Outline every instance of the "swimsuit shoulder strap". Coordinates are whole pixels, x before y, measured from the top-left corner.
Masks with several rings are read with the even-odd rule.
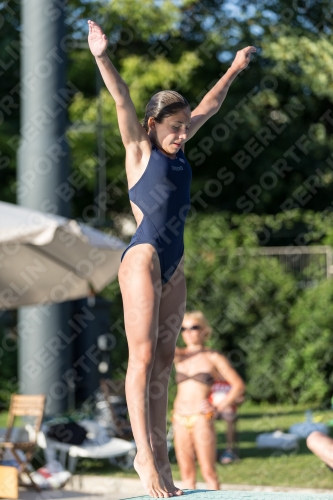
[[[214,350],[210,349],[203,349],[205,350],[200,350],[192,352],[186,353],[181,353],[177,355],[177,362],[181,362],[192,357],[197,355],[198,354],[206,352],[215,352]]]

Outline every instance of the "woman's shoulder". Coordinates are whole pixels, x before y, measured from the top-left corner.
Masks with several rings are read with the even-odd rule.
[[[202,352],[212,355],[216,354],[220,354],[219,351],[216,350],[212,348],[204,346]]]
[[[183,359],[188,355],[187,349],[185,348],[176,347],[175,352],[175,362],[181,361]]]
[[[224,354],[217,350],[213,349],[207,348],[207,354],[213,359],[218,359],[216,358],[227,360],[227,358]]]
[[[186,347],[182,348],[176,347],[175,354],[175,362],[177,362],[194,357],[198,356],[199,355],[207,355],[209,356],[215,354],[213,353],[219,354],[218,351],[215,351],[207,347],[203,347],[202,349],[195,351],[188,350]]]
[[[175,355],[182,355],[186,352],[186,348],[184,348],[176,347],[175,350]]]

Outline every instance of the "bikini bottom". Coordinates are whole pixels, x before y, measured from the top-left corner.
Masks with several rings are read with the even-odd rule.
[[[187,429],[189,431],[191,431],[199,418],[199,417],[204,416],[207,421],[213,420],[215,417],[215,412],[213,411],[206,413],[183,414],[178,413],[174,411],[173,410],[172,417],[172,422],[174,423],[176,422]]]

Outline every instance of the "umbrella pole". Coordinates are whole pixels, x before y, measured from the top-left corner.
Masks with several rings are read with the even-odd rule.
[[[71,189],[68,179],[69,167],[68,147],[65,136],[67,122],[66,109],[69,101],[77,90],[66,78],[66,60],[65,3],[54,0],[32,0],[22,3],[21,86],[22,90],[21,107],[21,134],[18,158],[18,203],[23,206],[68,217]],[[72,364],[71,356],[72,344],[63,340],[70,337],[68,322],[70,318],[70,303],[47,306],[21,308],[19,312],[19,371],[21,390],[24,394],[44,393],[48,395],[46,413],[52,415],[65,411],[68,403],[66,372]],[[63,338],[59,337],[59,331],[63,331]]]

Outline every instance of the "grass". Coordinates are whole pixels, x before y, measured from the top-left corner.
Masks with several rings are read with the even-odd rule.
[[[7,427],[7,423],[8,413],[6,412],[0,412],[0,428],[5,428]],[[14,426],[16,426],[18,427],[24,423],[20,417],[17,417],[14,422]]]
[[[7,424],[7,420],[8,414],[7,412],[1,412],[0,415],[0,428],[5,428]]]
[[[240,408],[238,424],[239,443],[241,462],[229,465],[217,464],[218,475],[221,482],[232,484],[242,484],[333,489],[333,473],[307,449],[305,440],[301,440],[297,450],[290,452],[257,449],[255,441],[256,437],[260,432],[272,432],[278,429],[287,432],[289,427],[293,424],[304,420],[304,411],[309,408],[304,406],[270,405],[256,405],[246,403]],[[81,474],[104,475],[112,475],[118,477],[137,477],[134,470],[127,471],[120,468],[112,467],[107,460],[95,460],[81,459],[78,464],[77,472]],[[225,424],[219,420],[216,424],[219,454],[223,451],[225,442],[224,438]],[[317,421],[327,422],[333,418],[333,411],[313,409],[313,415]],[[180,479],[179,470],[172,451],[170,457],[174,478]],[[0,427],[4,426],[4,414],[0,414]],[[198,480],[203,481],[198,469]]]
[[[221,482],[236,484],[267,485],[333,489],[333,473],[309,451],[304,440],[300,440],[298,449],[291,452],[283,452],[282,450],[258,449],[255,442],[256,436],[262,432],[272,432],[278,429],[287,432],[291,425],[298,422],[304,421],[304,411],[309,408],[298,406],[271,406],[267,405],[257,406],[244,405],[240,412],[240,417],[238,422],[241,462],[226,466],[218,465],[218,472]],[[325,423],[333,418],[333,411],[313,411],[314,419]],[[218,446],[221,452],[224,444],[224,422],[217,422]]]
[[[318,488],[333,489],[333,473],[313,455],[307,448],[305,441],[301,439],[299,449],[292,452],[258,449],[255,442],[256,436],[262,432],[272,432],[278,429],[287,432],[291,425],[304,420],[304,412],[309,408],[304,406],[266,405],[255,406],[250,404],[244,404],[239,413],[238,429],[240,454],[241,459],[239,463],[228,465],[217,464],[219,478],[222,483],[276,486]],[[137,477],[134,471],[124,471],[110,466],[107,462],[82,460],[79,466],[80,473],[114,475],[120,477]],[[219,454],[223,451],[225,442],[224,438],[225,426],[224,422],[218,421],[216,425]],[[321,410],[313,410],[314,418],[324,423],[333,418],[333,411]],[[170,456],[174,478],[180,480],[179,469],[175,461],[174,453],[170,452]],[[198,469],[198,482],[203,480]]]

